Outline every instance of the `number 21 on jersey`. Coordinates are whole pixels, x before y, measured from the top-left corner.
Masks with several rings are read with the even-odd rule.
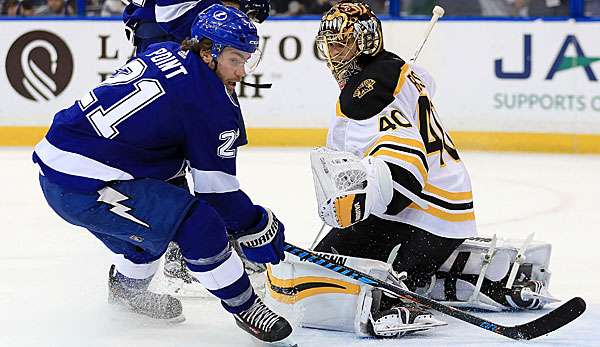
[[[114,74],[101,83],[95,88],[128,84],[132,84],[134,90],[121,98],[105,109],[103,106],[98,104],[98,99],[93,90],[78,101],[80,108],[84,112],[98,135],[110,139],[116,137],[119,133],[117,126],[131,116],[166,93],[157,79],[139,79],[147,69],[146,63],[139,59],[134,59],[122,67]]]

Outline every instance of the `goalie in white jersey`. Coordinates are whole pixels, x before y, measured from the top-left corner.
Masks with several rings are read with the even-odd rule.
[[[470,177],[449,134],[444,129],[432,100],[436,87],[430,75],[422,69],[409,64],[396,55],[383,49],[383,37],[380,21],[366,4],[342,0],[323,16],[317,38],[317,44],[341,90],[334,116],[329,129],[326,148],[316,149],[311,156],[320,217],[333,228],[314,249],[361,270],[399,283],[397,274],[406,272],[408,276],[402,281],[410,290],[428,294],[437,300],[468,301],[474,291],[482,265],[482,251],[474,249],[483,239],[464,241],[477,236]],[[300,324],[312,327],[351,331],[385,337],[402,335],[407,332],[425,330],[444,324],[425,311],[363,287],[325,269],[320,269],[288,257],[287,263],[268,270],[267,291],[269,301],[292,305],[302,312]],[[493,265],[494,276],[481,276],[486,281],[475,290],[491,302],[483,308],[540,307],[543,303],[539,300],[521,300],[520,291],[525,285],[520,286],[516,295],[512,295],[516,288],[503,286],[509,278],[508,270]],[[536,269],[547,270],[549,248],[543,248]],[[339,315],[352,316],[344,321]],[[532,279],[531,270],[524,278]]]

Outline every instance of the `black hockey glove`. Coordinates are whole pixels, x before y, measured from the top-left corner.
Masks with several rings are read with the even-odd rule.
[[[265,21],[268,17],[270,12],[270,0],[240,0],[240,10],[245,13],[252,20],[256,22],[261,23]]]

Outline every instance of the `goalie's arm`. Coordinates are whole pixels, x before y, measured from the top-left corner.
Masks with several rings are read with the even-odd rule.
[[[388,169],[393,188],[392,199],[387,203],[385,211],[375,211],[378,212],[393,215],[397,214],[413,202],[426,209],[426,202],[420,198],[421,193],[427,181],[429,168],[427,163],[427,159],[424,146],[419,138],[411,134],[411,130],[407,129],[404,133],[400,132],[388,133],[382,133],[374,143],[366,152],[366,158],[374,158],[385,163]]]
[[[380,215],[386,213],[395,214],[410,205],[411,201],[421,201],[418,195],[423,186],[413,175],[409,170],[403,167],[406,163],[397,162],[392,153],[386,150],[373,149],[372,154],[361,159],[350,153],[331,150],[326,148],[318,148],[311,153],[311,161],[320,217],[327,224],[334,227],[345,228],[365,219],[372,213]]]

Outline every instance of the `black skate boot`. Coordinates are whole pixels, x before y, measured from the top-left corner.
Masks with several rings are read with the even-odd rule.
[[[169,295],[150,292],[147,288],[150,282],[149,278],[146,283],[141,283],[132,284],[135,280],[131,280],[129,284],[127,278],[117,273],[114,265],[112,265],[109,272],[109,295],[108,299],[109,303],[123,305],[135,313],[142,314],[155,319],[159,319],[174,323],[185,321],[182,311],[182,305],[179,300]]]
[[[237,325],[258,339],[267,342],[275,342],[283,340],[291,334],[292,328],[285,318],[278,315],[272,311],[257,297],[250,308],[238,314],[234,314]]]
[[[404,306],[398,306],[385,310],[376,312],[371,314],[367,327],[368,332],[373,336],[380,338],[394,338],[401,337],[409,333],[428,330],[434,327],[442,326],[448,323],[435,319],[432,314],[413,305],[407,304]]]

